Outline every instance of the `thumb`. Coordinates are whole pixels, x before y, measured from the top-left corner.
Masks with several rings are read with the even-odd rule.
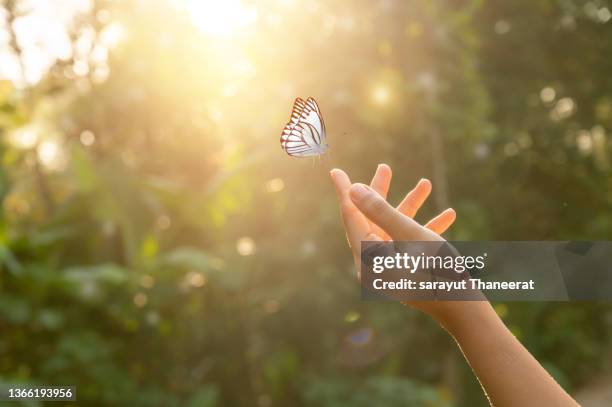
[[[377,193],[370,188],[363,184],[358,183],[351,186],[349,193],[350,198],[358,209],[368,218],[384,230],[395,240],[415,240],[420,241],[443,240],[434,233],[422,227],[416,222],[398,211],[394,208],[383,198]]]

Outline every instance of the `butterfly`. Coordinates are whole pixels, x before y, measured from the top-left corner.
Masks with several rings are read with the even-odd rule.
[[[281,147],[288,155],[296,157],[302,157],[317,156],[325,153],[329,147],[327,143],[325,125],[318,104],[311,96],[305,101],[300,98],[296,98],[289,121],[284,128],[280,139]]]

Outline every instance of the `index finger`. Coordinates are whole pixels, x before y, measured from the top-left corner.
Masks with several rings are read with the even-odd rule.
[[[392,176],[392,172],[390,167],[386,164],[379,164],[374,175],[370,184],[370,187],[377,192],[381,196],[386,199],[389,189]]]

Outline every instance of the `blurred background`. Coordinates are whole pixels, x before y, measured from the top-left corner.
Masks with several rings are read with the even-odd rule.
[[[612,193],[610,132],[612,128],[612,6],[607,0],[413,0],[409,1],[199,0],[0,0],[0,334],[0,382],[77,385],[78,405],[193,406],[485,406],[487,401],[453,341],[429,318],[394,303],[362,303],[328,174],[330,166],[344,168],[356,181],[368,181],[380,161],[395,169],[390,199],[395,203],[422,177],[433,179],[434,194],[418,217],[421,221],[451,205],[459,217],[446,237],[457,240],[606,240],[612,237]],[[498,303],[495,309],[518,337],[559,382],[587,406],[609,405],[612,370],[612,306],[598,303]],[[290,158],[280,149],[279,138],[296,96],[317,98],[326,121],[331,151],[320,160]]]

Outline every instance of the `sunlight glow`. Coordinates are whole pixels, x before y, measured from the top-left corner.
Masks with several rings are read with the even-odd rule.
[[[57,140],[45,140],[38,145],[37,152],[38,158],[40,162],[46,169],[54,171],[59,171],[65,168],[67,158],[65,152],[60,145]]]
[[[11,80],[16,86],[21,87],[37,83],[57,60],[68,61],[73,55],[73,50],[71,46],[71,39],[67,28],[77,15],[88,12],[91,8],[91,1],[85,0],[66,0],[59,3],[45,0],[24,0],[18,3],[23,11],[18,14],[13,23],[14,34],[22,52],[20,61],[8,45],[9,38],[3,38],[3,45],[0,49],[0,77]],[[3,13],[4,9],[0,6],[0,27],[4,23]],[[7,35],[2,26],[1,35]]]
[[[40,160],[43,165],[51,165],[58,159],[59,153],[59,147],[57,143],[53,141],[44,141],[40,146],[38,151],[38,155]]]
[[[226,0],[222,1],[212,0],[187,0],[186,8],[194,25],[199,29],[208,34],[221,37],[230,36],[238,30],[254,22],[257,18],[257,9],[253,6],[246,6],[239,0]]]
[[[124,28],[121,24],[115,22],[106,26],[100,33],[99,36],[100,42],[107,48],[113,48],[117,46],[126,36],[126,32]]]
[[[21,128],[12,133],[10,137],[10,141],[14,146],[19,148],[26,149],[34,147],[37,143],[39,139],[39,134],[37,130],[31,126]]]

